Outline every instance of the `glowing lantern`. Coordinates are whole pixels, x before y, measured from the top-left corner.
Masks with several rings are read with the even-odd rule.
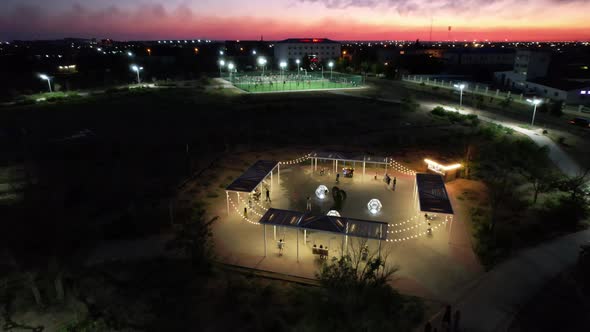
[[[324,185],[319,185],[315,192],[317,197],[320,199],[324,199],[326,196],[327,191],[328,193],[328,188]]]
[[[377,199],[371,199],[367,204],[369,212],[373,214],[376,214],[381,210],[382,206],[381,202]]]

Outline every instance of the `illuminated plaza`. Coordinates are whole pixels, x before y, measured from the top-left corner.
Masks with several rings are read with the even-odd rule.
[[[226,196],[216,199],[215,209],[220,215],[220,221],[214,224],[213,231],[217,254],[223,263],[314,279],[317,269],[325,259],[358,253],[365,245],[371,257],[381,256],[386,259],[386,263],[401,268],[393,283],[403,291],[433,298],[447,298],[452,289],[459,283],[470,278],[479,271],[470,248],[458,249],[455,245],[466,240],[465,226],[461,221],[463,213],[440,213],[424,212],[420,205],[416,172],[390,157],[349,157],[336,153],[312,153],[293,159],[268,164],[261,182],[251,181],[246,192],[239,192],[233,184],[226,188]],[[346,192],[346,197],[337,208],[332,193],[335,187]],[[327,255],[317,255],[320,247],[327,250]],[[451,184],[449,195],[454,205],[453,188]],[[245,171],[248,180],[253,180],[251,172]],[[352,176],[344,176],[349,170],[354,170]],[[243,185],[239,178],[232,183]],[[270,203],[266,198],[266,188],[269,192]],[[434,172],[429,172],[434,176],[443,178]],[[252,168],[261,167],[257,162]],[[336,173],[340,174],[337,182]]]

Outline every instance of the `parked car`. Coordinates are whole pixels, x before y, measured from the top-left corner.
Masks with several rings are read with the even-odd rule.
[[[583,118],[575,118],[569,121],[570,124],[586,128],[590,128],[590,120]]]

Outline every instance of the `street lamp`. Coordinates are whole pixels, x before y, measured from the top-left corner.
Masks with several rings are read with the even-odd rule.
[[[235,67],[233,63],[230,62],[228,65],[228,69],[230,77],[230,82],[232,82],[232,73]]]
[[[39,77],[42,79],[47,81],[49,89],[50,94],[52,91],[50,80],[50,77],[44,74],[40,74]]]
[[[534,123],[536,112],[537,107],[540,103],[541,105],[542,100],[534,98],[535,99],[527,99],[527,103],[528,102],[534,105],[533,113],[532,117],[531,126],[534,126]]]
[[[279,65],[281,70],[281,80],[284,80],[284,70],[287,66],[287,63],[285,61],[281,61]]]
[[[463,108],[462,107],[462,99],[463,91],[466,86],[465,84],[460,84],[458,85],[454,85],[454,87],[459,89],[460,91],[460,104],[459,109]]]
[[[262,76],[264,76],[265,64],[266,66],[267,60],[263,57],[259,57],[258,60],[258,64],[263,68],[262,72]]]
[[[219,62],[219,67],[220,79],[222,76],[222,69],[225,65],[225,61],[222,59],[220,59]]]
[[[252,55],[256,55],[257,54],[256,50],[252,50]]]
[[[299,63],[300,65],[300,61],[301,60],[297,59],[295,61],[297,65],[298,73],[298,77],[299,79],[300,68]]]
[[[133,53],[131,51],[127,51],[127,55],[130,57],[134,56],[133,55]]]
[[[142,69],[143,71],[143,67],[138,66],[136,65],[132,65],[131,68],[132,71],[136,72],[137,76],[137,83],[139,84],[141,83],[140,78],[140,74],[139,74]]]
[[[333,69],[334,63],[335,62],[331,61],[328,64],[328,65],[330,69],[330,80],[332,80]]]

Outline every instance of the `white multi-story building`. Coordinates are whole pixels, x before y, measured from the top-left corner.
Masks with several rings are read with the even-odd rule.
[[[311,58],[315,58],[321,61],[325,60],[336,59],[340,57],[341,49],[340,43],[324,38],[292,38],[277,42],[274,46],[274,56],[276,61],[293,61],[298,59],[302,59],[306,56]]]
[[[514,66],[512,71],[496,72],[495,75],[497,81],[506,86],[513,88],[524,90],[525,88],[525,82],[546,77],[547,75],[551,58],[551,53],[545,51],[541,51],[525,49],[520,49],[516,51],[514,62]]]

